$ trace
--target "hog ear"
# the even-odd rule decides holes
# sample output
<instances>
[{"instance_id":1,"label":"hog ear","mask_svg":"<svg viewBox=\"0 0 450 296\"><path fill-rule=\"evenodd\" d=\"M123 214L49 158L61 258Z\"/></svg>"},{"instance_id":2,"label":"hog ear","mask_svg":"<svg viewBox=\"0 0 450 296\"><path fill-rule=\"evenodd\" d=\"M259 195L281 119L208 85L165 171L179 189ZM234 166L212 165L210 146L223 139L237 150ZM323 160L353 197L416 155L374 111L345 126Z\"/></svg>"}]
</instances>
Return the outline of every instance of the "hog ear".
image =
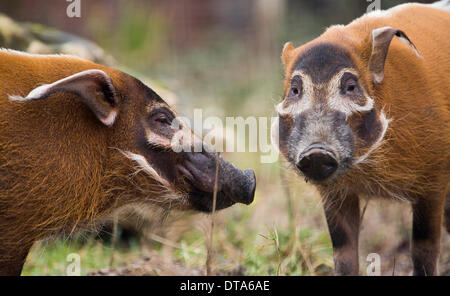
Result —
<instances>
[{"instance_id":1,"label":"hog ear","mask_svg":"<svg viewBox=\"0 0 450 296\"><path fill-rule=\"evenodd\" d=\"M53 94L58 93L70 93L79 97L94 113L103 124L110 126L114 123L117 113L117 108L118 102L113 85L109 76L101 70L92 69L90 70L83 71L49 84L42 85L32 90L25 98L18 96L10 96L10 99L16 101L27 101L44 99Z\"/></svg>"},{"instance_id":2,"label":"hog ear","mask_svg":"<svg viewBox=\"0 0 450 296\"><path fill-rule=\"evenodd\" d=\"M369 71L371 75L373 82L378 84L381 83L384 77L384 67L390 44L394 36L398 36L399 40L407 44L414 50L416 54L420 57L419 53L415 46L403 31L395 29L391 27L382 27L371 31L372 39L372 50L371 55L369 59Z\"/></svg>"},{"instance_id":3,"label":"hog ear","mask_svg":"<svg viewBox=\"0 0 450 296\"><path fill-rule=\"evenodd\" d=\"M291 42L287 42L283 47L282 54L281 58L284 65L286 66L291 58L292 56L292 54L295 48Z\"/></svg>"}]
</instances>

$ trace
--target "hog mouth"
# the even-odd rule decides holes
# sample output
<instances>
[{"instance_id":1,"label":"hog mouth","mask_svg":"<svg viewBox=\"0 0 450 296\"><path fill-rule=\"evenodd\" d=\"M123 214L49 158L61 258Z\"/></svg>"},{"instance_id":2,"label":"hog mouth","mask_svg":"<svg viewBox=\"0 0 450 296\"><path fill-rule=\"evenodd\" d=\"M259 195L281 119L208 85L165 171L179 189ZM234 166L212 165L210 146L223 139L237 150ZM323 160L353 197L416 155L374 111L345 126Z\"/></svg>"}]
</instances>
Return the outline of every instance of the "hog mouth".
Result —
<instances>
[{"instance_id":1,"label":"hog mouth","mask_svg":"<svg viewBox=\"0 0 450 296\"><path fill-rule=\"evenodd\" d=\"M202 192L196 191L188 193L188 201L195 211L196 210L202 212L209 213L213 211L213 194ZM216 201L215 210L219 210L227 208L237 203L250 204L233 200L232 198L227 196L222 192L217 192L217 199Z\"/></svg>"},{"instance_id":2,"label":"hog mouth","mask_svg":"<svg viewBox=\"0 0 450 296\"><path fill-rule=\"evenodd\" d=\"M189 172L184 171L185 183L188 183L189 189L187 195L187 202L191 205L193 209L202 212L210 212L227 208L237 203L248 205L252 203L253 201L256 188L256 180L254 172L251 170L239 171L243 173L233 177L231 183L230 180L226 180L228 177L219 174L219 180L217 184L216 204L214 209L214 186L205 186L204 181L200 178L198 178ZM215 176L209 176L209 180L214 185ZM221 167L223 170L223 163Z\"/></svg>"}]
</instances>

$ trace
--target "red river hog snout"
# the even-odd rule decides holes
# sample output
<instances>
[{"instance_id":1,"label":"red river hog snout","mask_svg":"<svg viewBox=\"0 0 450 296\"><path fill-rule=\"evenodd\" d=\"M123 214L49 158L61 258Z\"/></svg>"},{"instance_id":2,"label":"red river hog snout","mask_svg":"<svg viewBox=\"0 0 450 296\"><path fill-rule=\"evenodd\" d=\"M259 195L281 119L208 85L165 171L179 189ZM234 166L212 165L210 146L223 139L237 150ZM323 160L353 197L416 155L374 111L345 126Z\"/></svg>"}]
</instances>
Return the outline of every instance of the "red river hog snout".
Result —
<instances>
[{"instance_id":1,"label":"red river hog snout","mask_svg":"<svg viewBox=\"0 0 450 296\"><path fill-rule=\"evenodd\" d=\"M411 253L415 275L436 275L442 224L450 231L450 210L448 192L450 177L450 29L450 5L447 0L432 5L404 4L388 10L369 13L344 26L340 25L330 27L320 37L297 48L288 42L283 48L282 59L285 67L284 100L277 106L278 120L273 129L278 140L280 151L300 176L316 186L321 195L334 251L335 275L359 275L358 239L360 224L360 198L378 197L411 202L413 216Z\"/></svg>"},{"instance_id":2,"label":"red river hog snout","mask_svg":"<svg viewBox=\"0 0 450 296\"><path fill-rule=\"evenodd\" d=\"M174 147L180 143L172 140L177 133L187 134L192 139L192 145L205 145L183 123L173 124L176 119L175 112L154 92L138 80L122 72L74 57L58 55L34 55L3 49L0 53L0 110L0 275L19 275L29 249L35 241L59 233L72 233L77 226L87 227L119 206L133 203L158 205L169 209L212 211L215 182L216 160L219 165L216 209L222 209L237 203L250 204L253 200L255 189L255 177L252 170L242 171L207 149L197 152L181 151L177 153Z\"/></svg>"}]
</instances>

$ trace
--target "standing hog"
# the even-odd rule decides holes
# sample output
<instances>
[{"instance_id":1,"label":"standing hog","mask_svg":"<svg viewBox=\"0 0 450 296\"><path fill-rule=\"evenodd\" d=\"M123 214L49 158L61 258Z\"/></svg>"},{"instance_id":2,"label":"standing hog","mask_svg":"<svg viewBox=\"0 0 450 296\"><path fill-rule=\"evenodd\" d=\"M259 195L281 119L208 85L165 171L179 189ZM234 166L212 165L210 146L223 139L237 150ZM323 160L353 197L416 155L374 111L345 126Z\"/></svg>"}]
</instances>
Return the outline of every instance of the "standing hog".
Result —
<instances>
[{"instance_id":1,"label":"standing hog","mask_svg":"<svg viewBox=\"0 0 450 296\"><path fill-rule=\"evenodd\" d=\"M191 152L173 147L182 144L186 149L186 142L172 141L177 132L186 135L193 145L203 145L183 123L174 124L176 114L159 96L137 79L117 70L74 57L62 56L31 55L4 49L0 51L0 204L0 275L19 275L28 252L34 241L59 233L71 233L79 226L85 227L124 204L157 204L167 209L196 210L207 212L212 210L215 179L216 154L207 149L200 152ZM255 178L252 170L241 171L220 157L218 188L216 209L223 209L237 202L248 204L253 200L255 188Z\"/></svg>"},{"instance_id":2,"label":"standing hog","mask_svg":"<svg viewBox=\"0 0 450 296\"><path fill-rule=\"evenodd\" d=\"M448 1L436 3L432 6L417 4L400 5L389 10L369 13L345 26L332 26L320 37L297 48L288 42L284 47L281 57L285 67L284 100L277 106L278 122L274 126L275 135L278 139L281 153L299 174L316 186L321 195L334 251L335 275L359 275L358 238L360 223L360 198L379 197L411 202L413 214L412 245L411 252L415 275L436 275L440 246L441 229L450 176L450 17ZM448 200L445 215L447 220L446 229L450 231L450 208Z\"/></svg>"}]
</instances>

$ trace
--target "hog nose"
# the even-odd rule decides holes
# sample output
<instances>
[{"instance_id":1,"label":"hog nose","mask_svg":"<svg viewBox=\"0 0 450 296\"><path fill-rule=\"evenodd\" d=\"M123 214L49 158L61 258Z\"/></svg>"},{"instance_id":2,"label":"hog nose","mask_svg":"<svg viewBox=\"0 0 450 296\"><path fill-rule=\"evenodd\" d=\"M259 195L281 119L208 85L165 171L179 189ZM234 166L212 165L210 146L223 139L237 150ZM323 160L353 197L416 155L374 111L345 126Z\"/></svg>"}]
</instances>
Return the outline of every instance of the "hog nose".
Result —
<instances>
[{"instance_id":1,"label":"hog nose","mask_svg":"<svg viewBox=\"0 0 450 296\"><path fill-rule=\"evenodd\" d=\"M338 164L335 158L331 154L324 150L320 149L314 149L309 152L302 155L296 165L297 167L307 178L318 181L322 181L329 177L337 170Z\"/></svg>"},{"instance_id":2,"label":"hog nose","mask_svg":"<svg viewBox=\"0 0 450 296\"><path fill-rule=\"evenodd\" d=\"M244 197L241 202L242 202L247 205L252 203L254 199L255 192L256 186L256 179L254 171L250 169L246 169L244 172L248 179L248 181L245 187L246 187L246 194L244 194Z\"/></svg>"},{"instance_id":3,"label":"hog nose","mask_svg":"<svg viewBox=\"0 0 450 296\"><path fill-rule=\"evenodd\" d=\"M250 169L241 170L225 160L221 159L221 165L219 171L221 184L222 184L222 194L236 203L251 204L254 198L256 185L256 180L254 171Z\"/></svg>"}]
</instances>

